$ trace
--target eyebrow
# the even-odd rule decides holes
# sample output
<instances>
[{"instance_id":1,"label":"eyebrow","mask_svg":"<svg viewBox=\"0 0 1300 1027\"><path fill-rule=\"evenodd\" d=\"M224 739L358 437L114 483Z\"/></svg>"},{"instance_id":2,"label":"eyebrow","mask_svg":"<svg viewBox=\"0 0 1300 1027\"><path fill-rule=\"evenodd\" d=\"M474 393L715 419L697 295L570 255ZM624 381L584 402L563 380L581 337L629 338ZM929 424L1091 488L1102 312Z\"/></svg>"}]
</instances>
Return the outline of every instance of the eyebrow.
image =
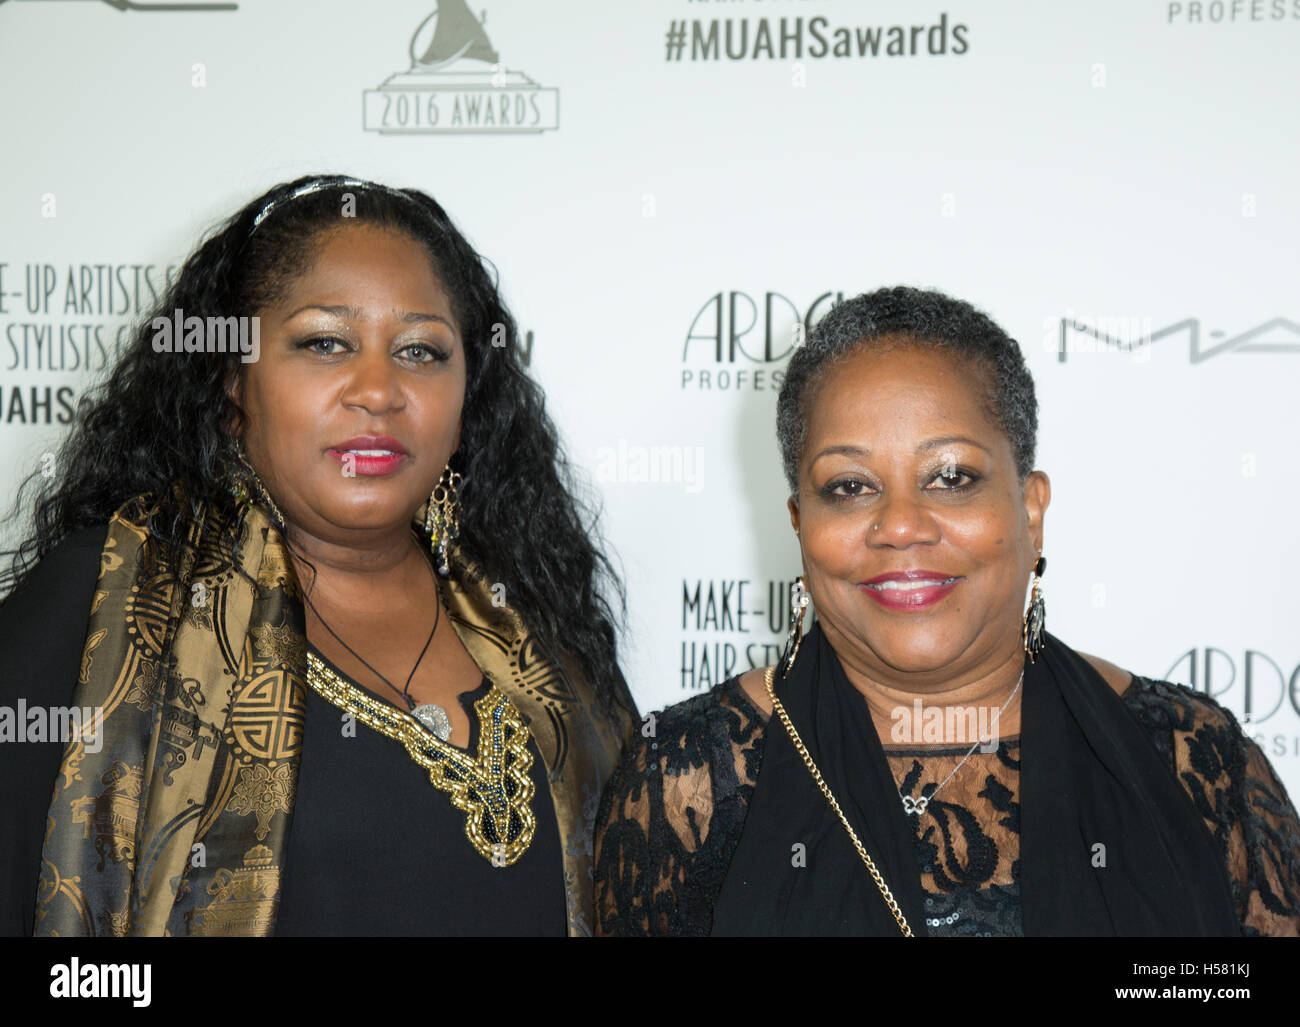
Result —
<instances>
[{"instance_id":1,"label":"eyebrow","mask_svg":"<svg viewBox=\"0 0 1300 1027\"><path fill-rule=\"evenodd\" d=\"M963 436L946 436L928 440L917 446L915 452L918 454L928 452L944 445L955 443L965 443L976 447L986 452L991 452L987 447L973 439ZM825 456L838 454L863 457L870 455L870 450L865 448L849 444L841 444L826 447L817 453L813 458L813 463Z\"/></svg>"},{"instance_id":2,"label":"eyebrow","mask_svg":"<svg viewBox=\"0 0 1300 1027\"><path fill-rule=\"evenodd\" d=\"M340 317L349 317L355 320L361 320L364 316L359 309L354 307L339 305L308 304L301 307L287 315L282 323L286 323L304 311L316 310ZM401 322L412 324L418 323L439 322L454 330L454 327L449 320L439 315L419 312L407 312L400 317Z\"/></svg>"}]
</instances>

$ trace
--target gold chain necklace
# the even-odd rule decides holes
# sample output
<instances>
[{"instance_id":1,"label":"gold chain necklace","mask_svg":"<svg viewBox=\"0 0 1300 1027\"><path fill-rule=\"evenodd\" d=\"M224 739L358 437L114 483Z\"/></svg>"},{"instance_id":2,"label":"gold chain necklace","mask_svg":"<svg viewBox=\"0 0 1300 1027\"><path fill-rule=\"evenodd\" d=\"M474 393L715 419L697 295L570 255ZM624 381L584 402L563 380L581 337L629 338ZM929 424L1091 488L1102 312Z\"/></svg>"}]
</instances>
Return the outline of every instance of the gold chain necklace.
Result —
<instances>
[{"instance_id":1,"label":"gold chain necklace","mask_svg":"<svg viewBox=\"0 0 1300 1027\"><path fill-rule=\"evenodd\" d=\"M870 873L903 935L910 938L914 936L905 917L880 873L866 851L816 766L780 702L774 693L774 677L775 667L768 667L765 677L766 689L774 708L794 745L817 784L848 833L856 850Z\"/></svg>"}]
</instances>

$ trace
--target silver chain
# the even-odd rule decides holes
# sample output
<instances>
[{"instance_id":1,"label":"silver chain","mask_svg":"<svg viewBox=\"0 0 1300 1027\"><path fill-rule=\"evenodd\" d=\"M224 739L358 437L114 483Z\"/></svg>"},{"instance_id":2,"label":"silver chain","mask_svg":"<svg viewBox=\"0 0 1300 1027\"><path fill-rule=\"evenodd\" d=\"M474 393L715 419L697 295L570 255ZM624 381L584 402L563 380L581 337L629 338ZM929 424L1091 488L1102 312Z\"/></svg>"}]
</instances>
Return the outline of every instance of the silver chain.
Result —
<instances>
[{"instance_id":1,"label":"silver chain","mask_svg":"<svg viewBox=\"0 0 1300 1027\"><path fill-rule=\"evenodd\" d=\"M936 788L928 795L915 799L910 796L902 796L900 792L905 814L919 816L925 812L931 799L937 794L960 769L981 743L982 739L977 739L962 759ZM1015 687L994 718L994 726L998 725L1002 714L1018 692L1024 676L1023 670Z\"/></svg>"}]
</instances>

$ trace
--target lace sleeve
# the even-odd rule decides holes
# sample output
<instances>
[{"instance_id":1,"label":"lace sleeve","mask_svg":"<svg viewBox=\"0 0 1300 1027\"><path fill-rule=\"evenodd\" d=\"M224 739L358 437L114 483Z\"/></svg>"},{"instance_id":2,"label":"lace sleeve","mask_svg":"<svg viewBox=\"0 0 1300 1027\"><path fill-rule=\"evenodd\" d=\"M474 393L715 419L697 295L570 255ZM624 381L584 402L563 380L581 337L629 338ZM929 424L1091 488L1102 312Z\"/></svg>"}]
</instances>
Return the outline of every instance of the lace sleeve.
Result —
<instances>
[{"instance_id":1,"label":"lace sleeve","mask_svg":"<svg viewBox=\"0 0 1300 1027\"><path fill-rule=\"evenodd\" d=\"M1300 819L1282 784L1259 746L1243 734L1234 716L1206 695L1168 682L1135 679L1135 690L1142 690L1133 704L1220 846L1232 883L1234 901L1245 936L1300 936Z\"/></svg>"},{"instance_id":2,"label":"lace sleeve","mask_svg":"<svg viewBox=\"0 0 1300 1027\"><path fill-rule=\"evenodd\" d=\"M708 935L711 926L713 905L736 844L761 757L763 720L739 692L738 682L734 679L711 691L648 718L640 739L630 747L604 792L596 824L595 895L598 934L618 936Z\"/></svg>"},{"instance_id":3,"label":"lace sleeve","mask_svg":"<svg viewBox=\"0 0 1300 1027\"><path fill-rule=\"evenodd\" d=\"M1270 936L1300 936L1300 819L1284 788L1264 754L1253 740L1244 739L1246 751L1244 790L1247 813L1242 822L1244 879L1246 886L1246 911L1242 919L1246 934Z\"/></svg>"}]
</instances>

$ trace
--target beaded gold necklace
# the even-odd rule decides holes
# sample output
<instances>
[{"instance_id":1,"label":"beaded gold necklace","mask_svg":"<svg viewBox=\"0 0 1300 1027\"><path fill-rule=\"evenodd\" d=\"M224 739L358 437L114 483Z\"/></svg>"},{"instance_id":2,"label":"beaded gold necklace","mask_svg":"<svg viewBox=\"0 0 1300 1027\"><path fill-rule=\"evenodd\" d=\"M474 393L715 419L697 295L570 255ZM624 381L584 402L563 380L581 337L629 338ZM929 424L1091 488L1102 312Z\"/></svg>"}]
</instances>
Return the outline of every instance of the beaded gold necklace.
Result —
<instances>
[{"instance_id":1,"label":"beaded gold necklace","mask_svg":"<svg viewBox=\"0 0 1300 1027\"><path fill-rule=\"evenodd\" d=\"M530 804L535 792L530 773L533 758L528 746L530 734L527 724L505 694L493 684L488 693L473 704L480 728L476 755L446 743L411 714L381 700L348 681L310 650L307 655L309 686L335 706L388 737L401 743L414 761L428 771L431 784L448 794L454 806L466 814L465 833L473 847L496 867L511 866L525 853L534 835L537 821Z\"/></svg>"}]
</instances>

